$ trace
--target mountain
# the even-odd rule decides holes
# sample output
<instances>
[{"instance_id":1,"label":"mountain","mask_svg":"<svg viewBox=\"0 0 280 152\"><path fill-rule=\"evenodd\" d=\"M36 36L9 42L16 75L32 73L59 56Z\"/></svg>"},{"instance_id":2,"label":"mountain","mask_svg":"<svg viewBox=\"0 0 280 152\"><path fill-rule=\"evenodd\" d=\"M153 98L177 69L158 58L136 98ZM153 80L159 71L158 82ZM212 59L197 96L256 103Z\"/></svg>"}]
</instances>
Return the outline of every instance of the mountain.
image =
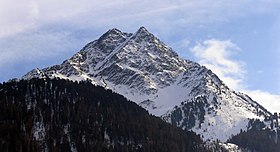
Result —
<instances>
[{"instance_id":1,"label":"mountain","mask_svg":"<svg viewBox=\"0 0 280 152\"><path fill-rule=\"evenodd\" d=\"M191 130L202 136L204 140L219 140L225 142L233 135L240 133L240 130L246 130L250 129L250 120L260 120L266 123L272 114L259 104L243 93L238 93L231 89L210 70L192 61L180 58L176 52L162 42L145 28L142 27L134 33L126 33L116 29L109 30L98 39L89 43L72 57L66 60L62 64L40 69L36 68L22 77L23 79L40 78L59 78L73 80L77 81L86 80L90 81L94 84L105 88L122 95L146 109L152 114L160 117L167 122L187 130Z\"/></svg>"},{"instance_id":2,"label":"mountain","mask_svg":"<svg viewBox=\"0 0 280 152\"><path fill-rule=\"evenodd\" d=\"M171 152L181 152L190 151L199 152L208 151L202 146L202 141L199 136L192 132L184 131L165 122L159 118L151 115L144 109L120 95L112 92L111 90L106 90L102 87L93 85L88 81L74 82L66 80L52 79L32 79L28 80L14 81L6 83L0 84L0 151L71 151L75 152L80 151L109 152Z\"/></svg>"}]
</instances>

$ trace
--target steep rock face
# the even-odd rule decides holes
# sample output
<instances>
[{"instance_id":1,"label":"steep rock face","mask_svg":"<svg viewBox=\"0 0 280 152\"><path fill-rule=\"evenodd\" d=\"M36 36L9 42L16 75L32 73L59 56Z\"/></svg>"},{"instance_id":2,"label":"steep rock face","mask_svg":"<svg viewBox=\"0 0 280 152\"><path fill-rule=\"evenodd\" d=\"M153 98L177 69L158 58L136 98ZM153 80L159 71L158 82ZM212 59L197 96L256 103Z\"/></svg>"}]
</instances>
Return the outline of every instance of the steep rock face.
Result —
<instances>
[{"instance_id":1,"label":"steep rock face","mask_svg":"<svg viewBox=\"0 0 280 152\"><path fill-rule=\"evenodd\" d=\"M239 133L241 129L246 131L249 120L253 118L263 120L271 115L267 110L247 96L241 93L237 93L229 88L209 69L194 62L180 58L175 52L143 27L133 34L129 33L124 33L117 29L111 29L103 35L97 40L89 43L80 51L60 65L57 65L39 70L45 75L51 78L59 77L59 78L75 80L89 80L94 84L108 88L118 93L135 102L145 108L151 113L155 115L160 116L166 121L186 129L192 130L203 135L204 139L208 139L212 140L219 139L223 141L227 140L231 135ZM33 70L25 75L22 79L29 79L34 77L38 77L38 73Z\"/></svg>"}]
</instances>

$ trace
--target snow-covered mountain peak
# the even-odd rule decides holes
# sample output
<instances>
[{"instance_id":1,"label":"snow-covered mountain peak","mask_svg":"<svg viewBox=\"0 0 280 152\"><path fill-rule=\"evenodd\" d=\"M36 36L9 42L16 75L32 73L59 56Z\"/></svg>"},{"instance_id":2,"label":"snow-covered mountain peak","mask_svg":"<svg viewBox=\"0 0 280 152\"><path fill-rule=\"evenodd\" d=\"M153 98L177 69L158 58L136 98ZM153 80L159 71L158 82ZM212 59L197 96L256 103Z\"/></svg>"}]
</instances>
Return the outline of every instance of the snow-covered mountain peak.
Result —
<instances>
[{"instance_id":1,"label":"snow-covered mountain peak","mask_svg":"<svg viewBox=\"0 0 280 152\"><path fill-rule=\"evenodd\" d=\"M113 29L107 30L109 31L105 33L109 33L113 34L113 33L117 34L121 34L122 32L122 31L116 28L111 28Z\"/></svg>"},{"instance_id":2,"label":"snow-covered mountain peak","mask_svg":"<svg viewBox=\"0 0 280 152\"><path fill-rule=\"evenodd\" d=\"M145 33L152 34L143 26L141 26L137 31L136 33Z\"/></svg>"},{"instance_id":3,"label":"snow-covered mountain peak","mask_svg":"<svg viewBox=\"0 0 280 152\"><path fill-rule=\"evenodd\" d=\"M135 37L139 37L139 39L146 40L155 38L155 36L151 33L144 27L143 26L141 27L134 33Z\"/></svg>"},{"instance_id":4,"label":"snow-covered mountain peak","mask_svg":"<svg viewBox=\"0 0 280 152\"><path fill-rule=\"evenodd\" d=\"M112 90L139 104L153 114L161 117L165 120L171 123L186 129L192 130L203 135L203 130L212 124L212 132L210 130L204 139L219 139L224 141L234 134L239 133L240 129L246 130L248 125L249 119L259 119L263 120L271 115L267 110L246 95L235 92L229 88L209 69L194 62L180 58L178 54L152 34L146 28L142 27L134 33L126 33L116 29L109 30L98 39L89 43L72 57L66 60L61 64L45 68L41 70L38 69L27 73L23 78L28 79L42 75L52 78L56 77L65 79L69 79L78 81L83 80L90 80L94 84L99 85ZM222 128L213 126L225 127L222 132L218 130ZM41 74L38 74L38 70Z\"/></svg>"}]
</instances>

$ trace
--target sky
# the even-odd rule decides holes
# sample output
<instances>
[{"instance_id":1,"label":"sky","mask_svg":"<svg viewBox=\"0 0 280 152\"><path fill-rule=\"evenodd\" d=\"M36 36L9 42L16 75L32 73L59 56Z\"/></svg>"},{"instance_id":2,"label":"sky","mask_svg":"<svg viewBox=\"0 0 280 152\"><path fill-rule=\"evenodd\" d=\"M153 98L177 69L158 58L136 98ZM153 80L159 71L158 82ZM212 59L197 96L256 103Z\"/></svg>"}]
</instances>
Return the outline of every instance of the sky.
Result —
<instances>
[{"instance_id":1,"label":"sky","mask_svg":"<svg viewBox=\"0 0 280 152\"><path fill-rule=\"evenodd\" d=\"M246 93L272 112L276 111L280 112L280 1L276 0L204 0L96 0L59 0L27 0L23 1L15 0L0 0L0 82L6 81L12 78L19 78L35 67L42 68L61 63L78 51L87 43L99 38L103 33L112 28L117 28L125 32L134 33L139 27L143 26L178 53L183 58L195 61L209 68L215 73L232 89Z\"/></svg>"}]
</instances>

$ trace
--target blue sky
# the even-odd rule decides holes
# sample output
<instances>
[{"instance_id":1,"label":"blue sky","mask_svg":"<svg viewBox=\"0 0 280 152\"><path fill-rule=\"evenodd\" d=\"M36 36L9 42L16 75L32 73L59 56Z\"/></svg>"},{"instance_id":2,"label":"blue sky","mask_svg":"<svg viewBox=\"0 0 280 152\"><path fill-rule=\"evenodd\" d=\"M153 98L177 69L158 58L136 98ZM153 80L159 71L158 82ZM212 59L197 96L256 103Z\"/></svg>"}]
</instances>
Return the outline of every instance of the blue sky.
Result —
<instances>
[{"instance_id":1,"label":"blue sky","mask_svg":"<svg viewBox=\"0 0 280 152\"><path fill-rule=\"evenodd\" d=\"M228 85L235 90L245 92L272 111L280 111L280 12L280 0L219 0L215 1L209 0L119 0L112 1L108 0L82 0L78 1L70 0L42 0L38 1L32 0L21 1L11 0L0 0L0 82L6 81L11 78L21 76L35 67L41 68L60 63L78 51L87 43L98 38L109 29L115 27L126 32L134 32L141 26L145 26L148 30L174 49L183 58L193 60L210 68Z\"/></svg>"}]
</instances>

